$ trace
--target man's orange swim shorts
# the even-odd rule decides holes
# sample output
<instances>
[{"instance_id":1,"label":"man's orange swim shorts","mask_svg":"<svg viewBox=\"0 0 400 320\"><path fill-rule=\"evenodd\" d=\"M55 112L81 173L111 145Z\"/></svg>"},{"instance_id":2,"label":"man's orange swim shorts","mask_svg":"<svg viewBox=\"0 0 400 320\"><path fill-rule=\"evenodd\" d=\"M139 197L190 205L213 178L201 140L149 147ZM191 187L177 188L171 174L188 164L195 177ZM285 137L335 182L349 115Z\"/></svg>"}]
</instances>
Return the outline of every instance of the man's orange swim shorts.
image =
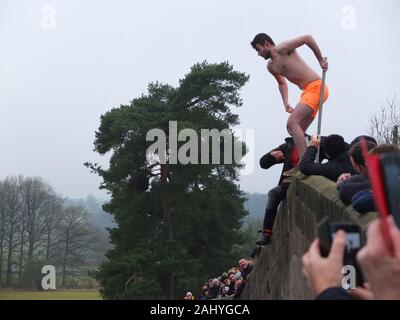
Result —
<instances>
[{"instance_id":1,"label":"man's orange swim shorts","mask_svg":"<svg viewBox=\"0 0 400 320\"><path fill-rule=\"evenodd\" d=\"M310 107L313 111L312 113L312 117L315 117L319 109L320 97L320 93L322 82L322 80L317 80L310 82L304 89L301 95L300 103L305 104ZM328 98L329 94L329 90L326 84L325 83L324 90L324 95L323 102L325 102Z\"/></svg>"}]
</instances>

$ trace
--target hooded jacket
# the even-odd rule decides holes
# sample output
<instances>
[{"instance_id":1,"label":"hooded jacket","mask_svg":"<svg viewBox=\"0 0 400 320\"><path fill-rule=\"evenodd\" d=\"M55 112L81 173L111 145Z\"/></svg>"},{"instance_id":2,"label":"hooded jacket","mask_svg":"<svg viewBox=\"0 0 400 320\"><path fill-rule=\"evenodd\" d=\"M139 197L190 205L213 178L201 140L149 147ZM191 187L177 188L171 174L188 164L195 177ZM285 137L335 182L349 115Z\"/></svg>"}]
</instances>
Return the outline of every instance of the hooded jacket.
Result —
<instances>
[{"instance_id":1,"label":"hooded jacket","mask_svg":"<svg viewBox=\"0 0 400 320\"><path fill-rule=\"evenodd\" d=\"M292 155L295 148L295 144L292 137L285 138L285 143L272 150L263 156L260 160L260 167L264 169L268 169L274 165L283 163L283 167L278 185L281 185L284 178L283 173L291 169L292 167L290 161ZM281 151L284 156L284 160L276 161L275 158L270 153L274 151ZM326 157L323 147L320 147L320 161L324 160ZM321 141L325 141L326 137L321 137Z\"/></svg>"},{"instance_id":2,"label":"hooded jacket","mask_svg":"<svg viewBox=\"0 0 400 320\"><path fill-rule=\"evenodd\" d=\"M318 175L323 176L335 182L336 182L339 176L344 173L348 173L355 174L355 172L352 165L347 151L343 152L335 158L331 159L326 163L315 163L314 160L316 156L318 148L314 146L308 146L302 160L299 165L299 168L302 173L306 175Z\"/></svg>"}]
</instances>

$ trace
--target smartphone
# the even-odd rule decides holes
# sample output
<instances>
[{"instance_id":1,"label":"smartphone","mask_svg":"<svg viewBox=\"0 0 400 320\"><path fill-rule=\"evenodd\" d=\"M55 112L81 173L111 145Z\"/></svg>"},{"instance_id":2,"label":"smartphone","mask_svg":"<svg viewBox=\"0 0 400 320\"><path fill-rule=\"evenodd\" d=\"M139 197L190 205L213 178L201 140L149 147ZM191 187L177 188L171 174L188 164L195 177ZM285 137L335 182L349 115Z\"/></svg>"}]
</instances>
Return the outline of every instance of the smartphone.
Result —
<instances>
[{"instance_id":1,"label":"smartphone","mask_svg":"<svg viewBox=\"0 0 400 320\"><path fill-rule=\"evenodd\" d=\"M361 229L359 225L355 224L334 222L330 222L328 218L324 218L319 224L318 229L320 244L320 251L322 256L325 257L329 256L329 254L335 235L338 230L342 230L346 232L346 246L343 259L343 265L351 265L355 268L356 274L356 286L362 287L364 283L364 278L361 269L358 264L356 258L358 252L361 248L363 244Z\"/></svg>"},{"instance_id":2,"label":"smartphone","mask_svg":"<svg viewBox=\"0 0 400 320\"><path fill-rule=\"evenodd\" d=\"M400 154L382 154L381 157L381 165L384 187L386 192L386 196L389 209L389 213L393 216L397 226L400 228Z\"/></svg>"}]
</instances>

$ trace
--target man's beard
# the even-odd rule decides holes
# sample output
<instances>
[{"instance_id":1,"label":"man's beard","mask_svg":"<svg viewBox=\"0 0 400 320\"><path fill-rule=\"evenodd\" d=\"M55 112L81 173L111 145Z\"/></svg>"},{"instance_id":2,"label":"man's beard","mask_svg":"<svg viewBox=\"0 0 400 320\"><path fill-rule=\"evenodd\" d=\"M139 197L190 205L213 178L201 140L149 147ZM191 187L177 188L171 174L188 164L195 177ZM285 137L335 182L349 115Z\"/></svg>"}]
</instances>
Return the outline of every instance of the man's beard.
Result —
<instances>
[{"instance_id":1,"label":"man's beard","mask_svg":"<svg viewBox=\"0 0 400 320\"><path fill-rule=\"evenodd\" d=\"M269 59L271 55L270 56L270 52L266 52L268 53L264 53L266 54L263 56L265 60L268 60Z\"/></svg>"}]
</instances>

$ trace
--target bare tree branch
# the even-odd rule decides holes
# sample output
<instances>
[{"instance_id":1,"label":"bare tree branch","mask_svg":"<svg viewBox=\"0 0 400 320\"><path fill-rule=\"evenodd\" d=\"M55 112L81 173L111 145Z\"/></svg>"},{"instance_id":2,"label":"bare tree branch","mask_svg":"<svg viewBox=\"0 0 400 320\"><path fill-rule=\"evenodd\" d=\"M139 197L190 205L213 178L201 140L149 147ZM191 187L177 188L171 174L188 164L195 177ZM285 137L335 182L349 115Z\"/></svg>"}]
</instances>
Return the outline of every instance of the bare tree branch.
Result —
<instances>
[{"instance_id":1,"label":"bare tree branch","mask_svg":"<svg viewBox=\"0 0 400 320\"><path fill-rule=\"evenodd\" d=\"M386 98L386 104L379 106L380 110L370 116L368 133L375 138L380 144L385 143L391 144L393 140L393 128L395 125L400 126L400 103L397 97L395 96L390 100Z\"/></svg>"}]
</instances>

